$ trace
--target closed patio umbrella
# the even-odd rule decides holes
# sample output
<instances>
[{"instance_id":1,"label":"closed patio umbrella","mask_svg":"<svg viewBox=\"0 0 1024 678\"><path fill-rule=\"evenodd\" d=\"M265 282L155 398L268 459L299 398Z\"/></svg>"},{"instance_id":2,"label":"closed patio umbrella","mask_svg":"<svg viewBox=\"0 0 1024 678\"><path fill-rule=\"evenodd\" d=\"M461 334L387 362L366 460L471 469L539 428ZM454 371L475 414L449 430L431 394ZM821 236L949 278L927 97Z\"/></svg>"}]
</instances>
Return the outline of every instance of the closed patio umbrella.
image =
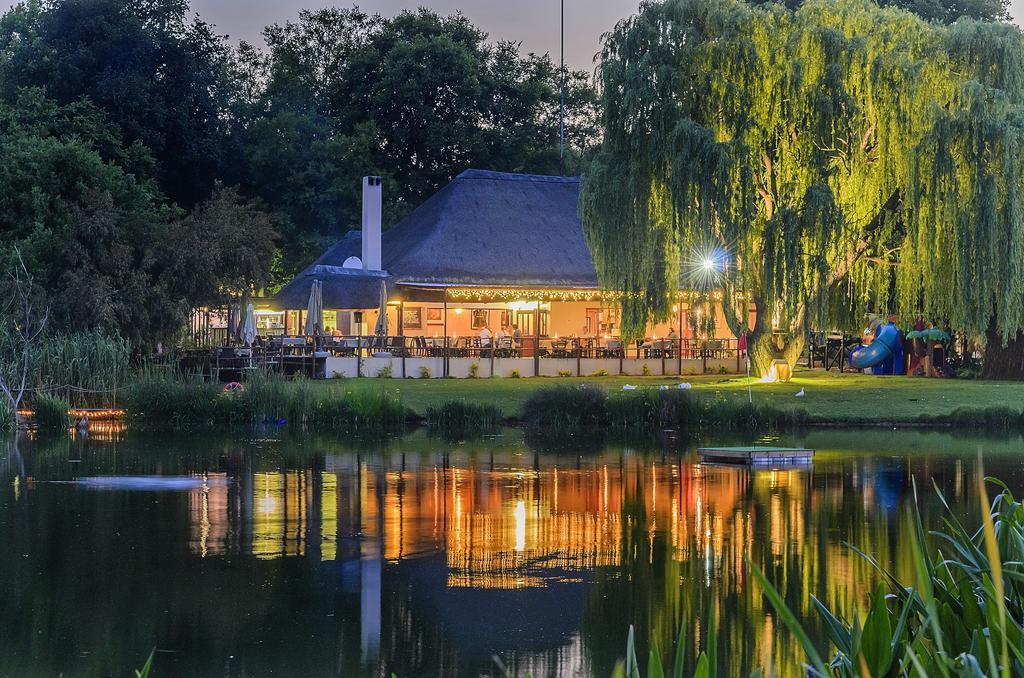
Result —
<instances>
[{"instance_id":1,"label":"closed patio umbrella","mask_svg":"<svg viewBox=\"0 0 1024 678\"><path fill-rule=\"evenodd\" d=\"M253 304L248 304L247 307L241 333L241 339L247 346L251 346L255 340L256 336L256 325Z\"/></svg>"},{"instance_id":2,"label":"closed patio umbrella","mask_svg":"<svg viewBox=\"0 0 1024 678\"><path fill-rule=\"evenodd\" d=\"M320 325L323 313L321 281L315 279L311 286L304 329L304 333L308 336L314 336L320 334L321 329Z\"/></svg>"},{"instance_id":3,"label":"closed patio umbrella","mask_svg":"<svg viewBox=\"0 0 1024 678\"><path fill-rule=\"evenodd\" d=\"M382 280L380 287L379 303L378 312L378 316L375 328L375 334L378 336L387 336L388 332L387 303L387 292L385 283Z\"/></svg>"}]
</instances>

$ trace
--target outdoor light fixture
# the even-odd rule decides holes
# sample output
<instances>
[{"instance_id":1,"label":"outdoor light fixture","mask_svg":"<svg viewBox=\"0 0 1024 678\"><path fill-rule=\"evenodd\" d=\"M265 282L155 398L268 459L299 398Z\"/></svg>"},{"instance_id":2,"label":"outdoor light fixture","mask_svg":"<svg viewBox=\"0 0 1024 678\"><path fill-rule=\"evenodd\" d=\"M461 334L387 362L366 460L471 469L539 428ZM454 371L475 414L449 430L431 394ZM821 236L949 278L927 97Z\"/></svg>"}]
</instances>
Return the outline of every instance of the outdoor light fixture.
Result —
<instances>
[{"instance_id":1,"label":"outdoor light fixture","mask_svg":"<svg viewBox=\"0 0 1024 678\"><path fill-rule=\"evenodd\" d=\"M729 264L729 254L719 246L711 244L704 246L697 246L681 260L682 268L691 285L697 290L706 292L719 287Z\"/></svg>"},{"instance_id":2,"label":"outdoor light fixture","mask_svg":"<svg viewBox=\"0 0 1024 678\"><path fill-rule=\"evenodd\" d=\"M454 311L456 315L460 315L462 314L464 309L460 308L455 308Z\"/></svg>"}]
</instances>

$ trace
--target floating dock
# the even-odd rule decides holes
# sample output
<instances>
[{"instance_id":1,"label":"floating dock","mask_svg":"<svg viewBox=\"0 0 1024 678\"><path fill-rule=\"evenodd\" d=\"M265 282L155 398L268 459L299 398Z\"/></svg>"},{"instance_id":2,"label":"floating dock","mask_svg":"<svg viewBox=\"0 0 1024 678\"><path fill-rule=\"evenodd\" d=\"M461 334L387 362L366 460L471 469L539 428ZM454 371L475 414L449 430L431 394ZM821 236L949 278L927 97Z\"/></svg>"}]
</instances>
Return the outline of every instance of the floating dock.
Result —
<instances>
[{"instance_id":1,"label":"floating dock","mask_svg":"<svg viewBox=\"0 0 1024 678\"><path fill-rule=\"evenodd\" d=\"M794 448L759 446L747 447L712 447L698 448L698 453L701 461L725 463L746 464L801 464L810 463L814 454L814 450L805 448Z\"/></svg>"}]
</instances>

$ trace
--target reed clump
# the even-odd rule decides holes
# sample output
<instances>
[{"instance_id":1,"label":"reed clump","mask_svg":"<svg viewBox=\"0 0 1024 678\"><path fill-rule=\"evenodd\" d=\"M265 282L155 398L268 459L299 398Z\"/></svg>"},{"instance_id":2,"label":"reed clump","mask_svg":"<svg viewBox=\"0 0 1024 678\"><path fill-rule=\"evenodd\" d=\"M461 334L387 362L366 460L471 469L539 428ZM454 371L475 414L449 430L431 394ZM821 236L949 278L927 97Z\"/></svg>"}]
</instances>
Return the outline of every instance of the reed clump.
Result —
<instances>
[{"instance_id":1,"label":"reed clump","mask_svg":"<svg viewBox=\"0 0 1024 678\"><path fill-rule=\"evenodd\" d=\"M348 381L338 388L301 379L291 380L268 374L258 374L247 380L240 390L225 390L221 385L206 383L192 377L142 372L133 383L128 392L126 408L134 424L150 428L192 429L205 427L267 424L301 427L316 426L354 432L395 432L406 425L407 413L398 395L378 386L358 384Z\"/></svg>"},{"instance_id":2,"label":"reed clump","mask_svg":"<svg viewBox=\"0 0 1024 678\"><path fill-rule=\"evenodd\" d=\"M58 396L49 394L40 394L34 400L33 405L34 423L38 429L51 432L66 431L72 424L71 418L68 413L69 403L64 399Z\"/></svg>"},{"instance_id":3,"label":"reed clump","mask_svg":"<svg viewBox=\"0 0 1024 678\"><path fill-rule=\"evenodd\" d=\"M71 333L59 333L48 336L33 346L30 358L30 383L32 388L38 391L52 391L62 394L69 403L78 406L112 406L116 404L117 392L129 379L132 372L130 359L131 349L128 341L116 336L109 336L97 331Z\"/></svg>"},{"instance_id":4,"label":"reed clump","mask_svg":"<svg viewBox=\"0 0 1024 678\"><path fill-rule=\"evenodd\" d=\"M493 405L458 400L445 402L437 406L431 406L426 409L426 422L429 428L446 438L463 438L489 434L498 431L503 421L503 415L500 409Z\"/></svg>"},{"instance_id":5,"label":"reed clump","mask_svg":"<svg viewBox=\"0 0 1024 678\"><path fill-rule=\"evenodd\" d=\"M564 433L569 435L581 432L597 431L605 427L608 420L608 393L603 389L589 384L569 385L562 384L540 388L531 394L523 404L522 419L530 429Z\"/></svg>"}]
</instances>

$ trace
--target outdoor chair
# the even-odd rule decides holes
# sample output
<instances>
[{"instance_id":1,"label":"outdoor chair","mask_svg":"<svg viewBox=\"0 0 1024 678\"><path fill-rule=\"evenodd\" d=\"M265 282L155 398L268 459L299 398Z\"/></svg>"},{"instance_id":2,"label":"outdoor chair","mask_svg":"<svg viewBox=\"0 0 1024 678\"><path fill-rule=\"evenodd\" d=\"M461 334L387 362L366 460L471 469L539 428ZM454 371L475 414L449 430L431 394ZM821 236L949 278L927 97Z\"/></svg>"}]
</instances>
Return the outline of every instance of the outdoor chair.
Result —
<instances>
[{"instance_id":1,"label":"outdoor chair","mask_svg":"<svg viewBox=\"0 0 1024 678\"><path fill-rule=\"evenodd\" d=\"M497 355L500 357L514 357L513 340L509 337L504 337L499 340L497 348Z\"/></svg>"},{"instance_id":2,"label":"outdoor chair","mask_svg":"<svg viewBox=\"0 0 1024 678\"><path fill-rule=\"evenodd\" d=\"M606 346L604 350L604 357L609 358L624 358L624 348L622 340L610 339L606 341Z\"/></svg>"}]
</instances>

